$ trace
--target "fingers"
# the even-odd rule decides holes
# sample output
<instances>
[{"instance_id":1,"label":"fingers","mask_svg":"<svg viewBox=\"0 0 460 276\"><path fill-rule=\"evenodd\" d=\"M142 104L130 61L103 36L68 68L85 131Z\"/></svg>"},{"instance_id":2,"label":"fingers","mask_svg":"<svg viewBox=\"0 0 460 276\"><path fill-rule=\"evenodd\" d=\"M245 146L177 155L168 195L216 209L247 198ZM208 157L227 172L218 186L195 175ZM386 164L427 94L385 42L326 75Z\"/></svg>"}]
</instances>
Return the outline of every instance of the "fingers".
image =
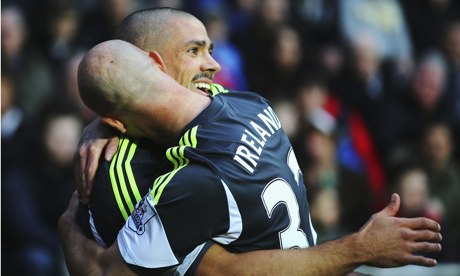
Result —
<instances>
[{"instance_id":1,"label":"fingers","mask_svg":"<svg viewBox=\"0 0 460 276\"><path fill-rule=\"evenodd\" d=\"M442 235L438 232L431 231L427 230L415 230L414 232L413 230L412 239L414 241L421 241L436 242L438 243L442 241Z\"/></svg>"},{"instance_id":2,"label":"fingers","mask_svg":"<svg viewBox=\"0 0 460 276\"><path fill-rule=\"evenodd\" d=\"M410 255L408 258L406 263L409 264L424 266L428 267L432 267L436 265L437 263L437 261L436 260L432 258L428 258L423 256L417 255Z\"/></svg>"},{"instance_id":3,"label":"fingers","mask_svg":"<svg viewBox=\"0 0 460 276\"><path fill-rule=\"evenodd\" d=\"M422 252L427 253L431 253L440 252L442 248L442 247L439 243L423 242L415 242L412 246L412 252L416 252L420 253Z\"/></svg>"},{"instance_id":4,"label":"fingers","mask_svg":"<svg viewBox=\"0 0 460 276\"><path fill-rule=\"evenodd\" d=\"M433 220L423 217L420 217L416 218L399 218L400 221L402 226L405 226L412 229L424 229L432 231L438 232L442 229L441 228L440 224Z\"/></svg>"},{"instance_id":5,"label":"fingers","mask_svg":"<svg viewBox=\"0 0 460 276\"><path fill-rule=\"evenodd\" d=\"M110 139L106 147L105 153L105 157L104 157L107 162L110 162L117 151L118 145L119 140L117 136Z\"/></svg>"},{"instance_id":6,"label":"fingers","mask_svg":"<svg viewBox=\"0 0 460 276\"><path fill-rule=\"evenodd\" d=\"M102 154L102 152L106 143L106 140L102 140L101 142L97 141L89 145L86 156L86 167L84 167L84 178L85 182L84 191L85 199L89 201L93 186L97 169L99 164L99 160Z\"/></svg>"},{"instance_id":7,"label":"fingers","mask_svg":"<svg viewBox=\"0 0 460 276\"><path fill-rule=\"evenodd\" d=\"M79 196L81 202L85 204L89 203L94 181L100 158L107 145L108 151L105 156L105 158L111 159L115 153L117 149L118 138L115 131L111 128L104 125L100 119L96 119L85 128L74 156L74 168L77 188Z\"/></svg>"},{"instance_id":8,"label":"fingers","mask_svg":"<svg viewBox=\"0 0 460 276\"><path fill-rule=\"evenodd\" d=\"M80 201L85 204L88 204L89 202L94 180L98 165L98 161L102 153L105 144L105 140L102 142L94 141L90 141L90 143L82 143L79 145L74 158L74 169L78 194Z\"/></svg>"},{"instance_id":9,"label":"fingers","mask_svg":"<svg viewBox=\"0 0 460 276\"><path fill-rule=\"evenodd\" d=\"M393 193L391 197L391 199L389 203L386 207L376 214L378 216L396 216L397 212L399 211L400 203L400 198L398 194L394 193Z\"/></svg>"}]
</instances>

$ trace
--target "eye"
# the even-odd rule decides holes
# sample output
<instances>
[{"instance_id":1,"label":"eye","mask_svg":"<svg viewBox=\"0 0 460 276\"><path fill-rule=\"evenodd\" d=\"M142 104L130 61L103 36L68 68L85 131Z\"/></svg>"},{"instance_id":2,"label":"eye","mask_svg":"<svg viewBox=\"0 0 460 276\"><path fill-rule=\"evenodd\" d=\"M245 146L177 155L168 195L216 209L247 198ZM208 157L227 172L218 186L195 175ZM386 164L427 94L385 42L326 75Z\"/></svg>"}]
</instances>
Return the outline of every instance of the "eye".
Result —
<instances>
[{"instance_id":1,"label":"eye","mask_svg":"<svg viewBox=\"0 0 460 276\"><path fill-rule=\"evenodd\" d=\"M192 48L191 48L187 50L188 53L197 54L198 52L198 48L196 47Z\"/></svg>"},{"instance_id":2,"label":"eye","mask_svg":"<svg viewBox=\"0 0 460 276\"><path fill-rule=\"evenodd\" d=\"M213 49L211 49L208 51L211 56L213 55Z\"/></svg>"}]
</instances>

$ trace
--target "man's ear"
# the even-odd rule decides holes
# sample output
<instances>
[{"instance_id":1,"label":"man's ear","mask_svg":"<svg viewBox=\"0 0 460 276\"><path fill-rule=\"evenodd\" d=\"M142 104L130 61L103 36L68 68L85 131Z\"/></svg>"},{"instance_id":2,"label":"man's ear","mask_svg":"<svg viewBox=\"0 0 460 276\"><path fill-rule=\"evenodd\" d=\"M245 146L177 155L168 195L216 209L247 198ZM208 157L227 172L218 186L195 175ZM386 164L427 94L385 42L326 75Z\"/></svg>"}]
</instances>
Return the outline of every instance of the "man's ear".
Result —
<instances>
[{"instance_id":1,"label":"man's ear","mask_svg":"<svg viewBox=\"0 0 460 276\"><path fill-rule=\"evenodd\" d=\"M161 71L166 72L166 67L162 58L160 54L156 51L150 51L149 53L149 57L155 62L160 69Z\"/></svg>"},{"instance_id":2,"label":"man's ear","mask_svg":"<svg viewBox=\"0 0 460 276\"><path fill-rule=\"evenodd\" d=\"M101 121L106 124L116 129L122 133L126 133L126 128L123 122L119 121L119 120L108 117L101 117Z\"/></svg>"}]
</instances>

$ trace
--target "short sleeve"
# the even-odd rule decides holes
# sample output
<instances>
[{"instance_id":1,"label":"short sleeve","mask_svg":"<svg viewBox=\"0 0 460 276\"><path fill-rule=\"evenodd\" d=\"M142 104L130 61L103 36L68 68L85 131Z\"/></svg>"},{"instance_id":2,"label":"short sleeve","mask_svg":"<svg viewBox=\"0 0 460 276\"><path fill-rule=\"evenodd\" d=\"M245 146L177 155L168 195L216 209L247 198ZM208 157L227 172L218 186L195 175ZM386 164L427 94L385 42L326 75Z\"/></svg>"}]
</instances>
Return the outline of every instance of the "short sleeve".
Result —
<instances>
[{"instance_id":1,"label":"short sleeve","mask_svg":"<svg viewBox=\"0 0 460 276\"><path fill-rule=\"evenodd\" d=\"M119 233L118 240L120 251L125 261L130 264L146 268L158 268L172 266L183 263L184 259L196 248L218 235L226 232L229 228L229 216L226 192L221 180L208 166L200 164L191 164L174 173L161 188L161 193L152 191L140 201L122 229Z\"/></svg>"}]
</instances>

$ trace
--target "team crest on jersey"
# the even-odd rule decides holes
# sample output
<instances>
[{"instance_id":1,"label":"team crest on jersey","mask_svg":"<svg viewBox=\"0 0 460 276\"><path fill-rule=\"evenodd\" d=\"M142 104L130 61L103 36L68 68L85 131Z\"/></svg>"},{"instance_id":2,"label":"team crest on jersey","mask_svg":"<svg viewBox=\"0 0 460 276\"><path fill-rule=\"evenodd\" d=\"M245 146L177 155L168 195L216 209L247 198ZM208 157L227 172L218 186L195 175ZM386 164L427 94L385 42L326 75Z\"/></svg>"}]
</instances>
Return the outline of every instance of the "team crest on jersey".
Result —
<instances>
[{"instance_id":1,"label":"team crest on jersey","mask_svg":"<svg viewBox=\"0 0 460 276\"><path fill-rule=\"evenodd\" d=\"M142 235L145 231L145 227L149 220L156 216L156 212L154 208L147 202L146 198L143 198L137 205L132 214L128 222L128 227L139 235Z\"/></svg>"}]
</instances>

